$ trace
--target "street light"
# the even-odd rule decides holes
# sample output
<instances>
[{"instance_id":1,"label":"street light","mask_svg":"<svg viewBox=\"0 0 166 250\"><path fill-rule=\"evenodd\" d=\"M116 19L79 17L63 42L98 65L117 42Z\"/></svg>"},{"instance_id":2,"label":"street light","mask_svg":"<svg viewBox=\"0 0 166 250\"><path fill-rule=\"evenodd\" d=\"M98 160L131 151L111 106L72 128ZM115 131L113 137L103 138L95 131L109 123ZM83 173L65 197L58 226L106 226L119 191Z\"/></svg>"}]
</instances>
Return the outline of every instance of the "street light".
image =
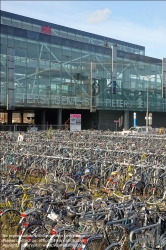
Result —
<instances>
[{"instance_id":1,"label":"street light","mask_svg":"<svg viewBox=\"0 0 166 250\"><path fill-rule=\"evenodd\" d=\"M148 123L149 117L149 80L148 83L147 90L147 94L146 109L146 132L148 132L148 128L149 122ZM146 79L147 77L148 80L156 77L154 76L143 76L141 77Z\"/></svg>"}]
</instances>

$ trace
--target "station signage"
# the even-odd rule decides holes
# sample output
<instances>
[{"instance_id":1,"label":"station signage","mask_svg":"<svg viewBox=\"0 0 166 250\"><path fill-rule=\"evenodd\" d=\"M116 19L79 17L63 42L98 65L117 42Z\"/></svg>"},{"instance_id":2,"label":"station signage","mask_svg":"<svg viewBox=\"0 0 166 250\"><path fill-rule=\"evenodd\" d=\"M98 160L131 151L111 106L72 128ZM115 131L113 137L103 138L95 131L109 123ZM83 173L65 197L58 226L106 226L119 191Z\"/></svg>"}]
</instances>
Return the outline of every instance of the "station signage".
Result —
<instances>
[{"instance_id":1,"label":"station signage","mask_svg":"<svg viewBox=\"0 0 166 250\"><path fill-rule=\"evenodd\" d=\"M16 93L15 96L15 106L31 106L36 107L34 106L41 107L56 107L62 106L71 108L75 106L75 107L79 106L87 108L90 107L90 99L88 96L84 98L70 96L52 95L44 95L32 94ZM146 102L145 102L138 100L133 101L122 99L111 99L96 98L96 104L97 108L110 108L129 109L136 108L142 110L146 110ZM153 109L158 109L163 110L166 108L165 103L160 103L155 101L150 105L155 108ZM1 93L1 105L5 105L6 101L6 95L5 93Z\"/></svg>"}]
</instances>

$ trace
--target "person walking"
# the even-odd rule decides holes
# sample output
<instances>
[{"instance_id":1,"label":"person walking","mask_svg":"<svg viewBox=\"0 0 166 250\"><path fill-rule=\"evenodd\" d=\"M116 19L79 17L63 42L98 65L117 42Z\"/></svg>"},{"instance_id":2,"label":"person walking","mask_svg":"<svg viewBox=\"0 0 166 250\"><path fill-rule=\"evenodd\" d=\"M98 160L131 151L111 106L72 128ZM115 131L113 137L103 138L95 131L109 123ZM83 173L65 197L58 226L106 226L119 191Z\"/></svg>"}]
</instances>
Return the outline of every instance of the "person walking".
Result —
<instances>
[{"instance_id":1,"label":"person walking","mask_svg":"<svg viewBox=\"0 0 166 250\"><path fill-rule=\"evenodd\" d=\"M23 136L20 132L18 135L18 139L17 140L19 143L20 145L23 141Z\"/></svg>"}]
</instances>

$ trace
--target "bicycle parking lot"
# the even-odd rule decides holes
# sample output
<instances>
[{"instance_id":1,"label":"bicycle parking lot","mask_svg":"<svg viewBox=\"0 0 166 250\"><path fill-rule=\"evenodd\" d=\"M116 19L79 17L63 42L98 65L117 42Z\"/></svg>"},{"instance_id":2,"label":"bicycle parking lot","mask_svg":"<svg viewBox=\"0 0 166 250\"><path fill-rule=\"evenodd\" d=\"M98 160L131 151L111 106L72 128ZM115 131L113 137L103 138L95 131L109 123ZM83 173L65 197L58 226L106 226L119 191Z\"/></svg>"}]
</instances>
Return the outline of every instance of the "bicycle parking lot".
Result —
<instances>
[{"instance_id":1,"label":"bicycle parking lot","mask_svg":"<svg viewBox=\"0 0 166 250\"><path fill-rule=\"evenodd\" d=\"M50 130L46 131L33 131L23 132L23 142L17 142L18 132L0 132L1 151L0 156L0 185L1 189L0 204L0 212L1 240L2 249L18 249L22 250L33 249L70 249L89 250L128 249L132 250L149 249L166 250L166 140L165 135L154 134L140 135L123 135L108 131L85 131L73 132L62 130Z\"/></svg>"}]
</instances>

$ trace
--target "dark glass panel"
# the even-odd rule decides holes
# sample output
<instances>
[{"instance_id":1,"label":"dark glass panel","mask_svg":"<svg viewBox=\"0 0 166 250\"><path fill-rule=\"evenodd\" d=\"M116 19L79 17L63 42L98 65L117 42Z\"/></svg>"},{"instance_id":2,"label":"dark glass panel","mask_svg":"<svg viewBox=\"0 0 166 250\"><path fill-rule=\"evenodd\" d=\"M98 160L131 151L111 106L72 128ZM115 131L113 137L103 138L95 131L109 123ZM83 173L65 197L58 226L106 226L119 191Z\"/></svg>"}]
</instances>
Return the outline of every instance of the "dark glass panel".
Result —
<instances>
[{"instance_id":1,"label":"dark glass panel","mask_svg":"<svg viewBox=\"0 0 166 250\"><path fill-rule=\"evenodd\" d=\"M39 40L39 33L38 32L30 31L28 29L27 34L27 38L32 39Z\"/></svg>"},{"instance_id":2,"label":"dark glass panel","mask_svg":"<svg viewBox=\"0 0 166 250\"><path fill-rule=\"evenodd\" d=\"M39 36L40 41L46 42L50 43L51 41L51 36L44 34L40 33Z\"/></svg>"},{"instance_id":3,"label":"dark glass panel","mask_svg":"<svg viewBox=\"0 0 166 250\"><path fill-rule=\"evenodd\" d=\"M15 36L19 36L22 37L27 38L27 31L23 29L14 28L14 34Z\"/></svg>"},{"instance_id":4,"label":"dark glass panel","mask_svg":"<svg viewBox=\"0 0 166 250\"><path fill-rule=\"evenodd\" d=\"M2 34L7 34L7 28L9 28L5 25L0 25L0 30Z\"/></svg>"}]
</instances>

